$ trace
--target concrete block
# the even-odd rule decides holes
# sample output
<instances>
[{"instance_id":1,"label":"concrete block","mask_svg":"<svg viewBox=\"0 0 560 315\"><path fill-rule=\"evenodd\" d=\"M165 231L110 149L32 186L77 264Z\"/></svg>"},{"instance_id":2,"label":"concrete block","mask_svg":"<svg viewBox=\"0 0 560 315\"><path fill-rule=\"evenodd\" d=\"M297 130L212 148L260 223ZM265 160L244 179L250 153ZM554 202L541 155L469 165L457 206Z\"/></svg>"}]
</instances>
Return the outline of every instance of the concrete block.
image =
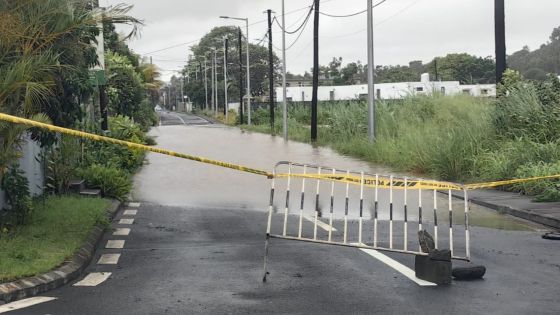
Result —
<instances>
[{"instance_id":1,"label":"concrete block","mask_svg":"<svg viewBox=\"0 0 560 315\"><path fill-rule=\"evenodd\" d=\"M451 283L452 264L451 261L437 260L430 259L430 257L426 256L417 255L415 258L415 272L417 277L423 280L429 281L435 283L439 285L446 285Z\"/></svg>"}]
</instances>

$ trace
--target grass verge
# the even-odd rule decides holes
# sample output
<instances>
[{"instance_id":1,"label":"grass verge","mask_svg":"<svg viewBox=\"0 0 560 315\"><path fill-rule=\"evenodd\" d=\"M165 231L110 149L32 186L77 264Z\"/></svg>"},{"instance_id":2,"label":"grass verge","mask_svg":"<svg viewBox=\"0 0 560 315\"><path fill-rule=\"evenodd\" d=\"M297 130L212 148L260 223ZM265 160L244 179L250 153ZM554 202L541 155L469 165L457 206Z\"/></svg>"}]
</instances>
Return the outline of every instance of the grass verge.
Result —
<instances>
[{"instance_id":1,"label":"grass verge","mask_svg":"<svg viewBox=\"0 0 560 315\"><path fill-rule=\"evenodd\" d=\"M28 224L18 228L10 234L0 236L0 282L5 282L19 278L32 276L46 272L60 265L77 251L89 235L96 224L107 224L106 210L110 203L108 199L77 197L79 196L64 196L62 197L50 197L45 200L44 207L42 199L37 200L34 206L35 210Z\"/></svg>"}]
</instances>

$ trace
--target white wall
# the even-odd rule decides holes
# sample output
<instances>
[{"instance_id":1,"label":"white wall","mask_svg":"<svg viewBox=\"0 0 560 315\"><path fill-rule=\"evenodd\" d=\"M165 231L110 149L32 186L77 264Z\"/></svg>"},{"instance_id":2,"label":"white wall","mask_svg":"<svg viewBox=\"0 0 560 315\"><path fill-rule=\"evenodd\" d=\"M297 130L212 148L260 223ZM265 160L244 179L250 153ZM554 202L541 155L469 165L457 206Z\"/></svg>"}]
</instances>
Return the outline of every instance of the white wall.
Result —
<instances>
[{"instance_id":1,"label":"white wall","mask_svg":"<svg viewBox=\"0 0 560 315\"><path fill-rule=\"evenodd\" d=\"M494 84L482 85L460 85L460 81L451 81L435 82L425 81L422 82L379 83L375 85L375 97L379 99L401 99L410 95L429 95L435 92L439 92L448 95L455 95L461 93L466 90L473 96L496 96L496 89ZM352 100L359 99L360 96L367 97L368 91L367 85L330 86L318 86L318 101L341 100ZM287 87L287 98L294 102L299 102L304 101L309 103L312 99L312 87ZM276 93L278 102L283 102L282 88L278 87ZM485 90L487 94L481 93Z\"/></svg>"},{"instance_id":2,"label":"white wall","mask_svg":"<svg viewBox=\"0 0 560 315\"><path fill-rule=\"evenodd\" d=\"M32 196L37 196L41 195L43 191L44 177L42 164L36 160L40 157L41 150L40 146L36 142L32 141L27 137L27 141L22 146L21 150L22 152L22 156L19 160L20 169L24 171L26 177L29 183L29 189ZM5 199L4 192L0 190L0 208L5 207Z\"/></svg>"}]
</instances>

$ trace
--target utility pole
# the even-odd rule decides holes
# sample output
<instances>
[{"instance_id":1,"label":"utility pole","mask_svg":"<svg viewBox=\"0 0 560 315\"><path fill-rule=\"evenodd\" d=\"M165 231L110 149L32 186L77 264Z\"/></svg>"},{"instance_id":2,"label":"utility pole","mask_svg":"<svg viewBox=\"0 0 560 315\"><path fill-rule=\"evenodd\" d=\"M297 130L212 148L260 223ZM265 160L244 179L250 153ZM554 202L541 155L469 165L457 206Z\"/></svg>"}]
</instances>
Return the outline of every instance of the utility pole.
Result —
<instances>
[{"instance_id":1,"label":"utility pole","mask_svg":"<svg viewBox=\"0 0 560 315\"><path fill-rule=\"evenodd\" d=\"M212 110L214 109L216 100L215 97L215 91L214 93L215 87L215 77L214 79L215 73L215 63L214 58L212 58L211 71L211 100ZM214 53L212 50L212 54Z\"/></svg>"},{"instance_id":2,"label":"utility pole","mask_svg":"<svg viewBox=\"0 0 560 315\"><path fill-rule=\"evenodd\" d=\"M247 60L246 65L246 70L247 82L246 86L247 92L247 100L248 120L248 125L251 125L251 115L252 111L251 104L251 91L250 70L250 53L249 32L249 22L248 17L246 20L245 18L246 26L246 55Z\"/></svg>"},{"instance_id":3,"label":"utility pole","mask_svg":"<svg viewBox=\"0 0 560 315\"><path fill-rule=\"evenodd\" d=\"M268 27L269 49L269 98L270 116L270 120L271 134L274 134L274 114L275 116L274 109L274 74L273 53L272 30L272 10L268 9L267 11L268 19Z\"/></svg>"},{"instance_id":4,"label":"utility pole","mask_svg":"<svg viewBox=\"0 0 560 315\"><path fill-rule=\"evenodd\" d=\"M205 55L204 58L204 77L205 95L205 110L208 110L208 93L207 76L207 59Z\"/></svg>"},{"instance_id":5,"label":"utility pole","mask_svg":"<svg viewBox=\"0 0 560 315\"><path fill-rule=\"evenodd\" d=\"M184 77L182 77L181 80L181 103L183 103L185 107L186 110L186 105L184 93Z\"/></svg>"},{"instance_id":6,"label":"utility pole","mask_svg":"<svg viewBox=\"0 0 560 315\"><path fill-rule=\"evenodd\" d=\"M373 18L373 13L372 0L368 0L367 3L368 7L367 12L367 31L368 53L368 137L371 142L375 142L376 137L375 122L375 113L376 109L375 100L374 73L375 68L374 61L374 47Z\"/></svg>"},{"instance_id":7,"label":"utility pole","mask_svg":"<svg viewBox=\"0 0 560 315\"><path fill-rule=\"evenodd\" d=\"M97 45L96 49L98 61L99 65L94 67L93 71L94 71L96 79L98 85L99 97L99 104L101 119L101 130L106 131L109 129L108 124L108 99L106 89L105 63L104 46L104 27L103 22L99 22L97 26L100 30L98 36L96 37ZM94 8L99 8L99 0L94 0L92 4Z\"/></svg>"},{"instance_id":8,"label":"utility pole","mask_svg":"<svg viewBox=\"0 0 560 315\"><path fill-rule=\"evenodd\" d=\"M228 94L227 73L228 53L228 39L226 36L224 39L224 70L223 68L224 74L224 101L225 99L224 106L224 114L226 122L227 122L228 118Z\"/></svg>"},{"instance_id":9,"label":"utility pole","mask_svg":"<svg viewBox=\"0 0 560 315\"><path fill-rule=\"evenodd\" d=\"M438 57L434 58L434 64L435 76L435 80L436 82L439 81L438 69L437 62L437 58Z\"/></svg>"},{"instance_id":10,"label":"utility pole","mask_svg":"<svg viewBox=\"0 0 560 315\"><path fill-rule=\"evenodd\" d=\"M214 81L215 79L214 85L215 89L214 90L215 95L214 96L215 101L214 106L214 114L216 118L218 111L218 80L217 75L218 77L217 64L217 50L215 49L213 53L214 53Z\"/></svg>"},{"instance_id":11,"label":"utility pole","mask_svg":"<svg viewBox=\"0 0 560 315\"><path fill-rule=\"evenodd\" d=\"M285 2L286 1L282 0L282 66L282 71L283 75L282 79L283 99L283 136L285 141L289 140L288 139L287 108L287 102L286 79L286 35L285 12Z\"/></svg>"},{"instance_id":12,"label":"utility pole","mask_svg":"<svg viewBox=\"0 0 560 315\"><path fill-rule=\"evenodd\" d=\"M504 0L495 0L495 43L496 65L496 84L501 83L503 75L507 67L506 62L506 53L505 30L505 9Z\"/></svg>"},{"instance_id":13,"label":"utility pole","mask_svg":"<svg viewBox=\"0 0 560 315\"><path fill-rule=\"evenodd\" d=\"M313 44L314 48L313 59L313 87L312 94L311 117L311 141L316 143L317 139L317 132L318 100L319 68L319 16L320 12L319 10L320 0L314 0L314 33Z\"/></svg>"},{"instance_id":14,"label":"utility pole","mask_svg":"<svg viewBox=\"0 0 560 315\"><path fill-rule=\"evenodd\" d=\"M239 109L240 117L240 124L243 125L244 123L244 118L243 85L243 64L242 60L243 56L242 47L242 33L241 28L238 28L238 39L239 61L239 93L240 105Z\"/></svg>"}]
</instances>

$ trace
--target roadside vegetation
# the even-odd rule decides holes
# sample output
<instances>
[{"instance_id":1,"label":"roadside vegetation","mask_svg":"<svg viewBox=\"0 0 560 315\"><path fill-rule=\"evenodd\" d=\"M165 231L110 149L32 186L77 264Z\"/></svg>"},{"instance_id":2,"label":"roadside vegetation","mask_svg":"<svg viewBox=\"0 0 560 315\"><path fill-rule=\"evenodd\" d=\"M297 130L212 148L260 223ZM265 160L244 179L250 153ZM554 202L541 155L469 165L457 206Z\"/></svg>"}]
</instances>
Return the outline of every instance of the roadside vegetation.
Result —
<instances>
[{"instance_id":1,"label":"roadside vegetation","mask_svg":"<svg viewBox=\"0 0 560 315\"><path fill-rule=\"evenodd\" d=\"M137 143L153 145L154 141L145 134L158 120L154 109L162 86L159 70L130 50L125 41L137 34L143 22L129 15L130 5L116 5L102 10L91 5L96 1L82 0L55 0L49 1L19 0L0 2L0 112L65 127L108 136ZM108 199L83 198L71 194L69 185L72 180L83 179L89 188L99 188L103 197L123 200L131 190L131 176L143 163L145 153L120 146L65 136L0 121L0 187L4 194L6 205L0 212L0 281L38 273L57 266L74 253L94 225L104 221ZM34 140L40 147L41 154L35 158L42 166L45 179L41 187L32 187L19 165L23 143ZM109 131L102 131L98 83L92 69L99 64L96 48L96 37L103 31L105 50L105 72L109 119ZM116 24L132 25L130 34L116 34ZM45 192L43 196L32 196L36 188Z\"/></svg>"},{"instance_id":2,"label":"roadside vegetation","mask_svg":"<svg viewBox=\"0 0 560 315\"><path fill-rule=\"evenodd\" d=\"M498 100L472 97L467 95L447 96L442 95L409 97L403 100L377 102L376 122L377 140L375 144L370 144L367 138L367 103L356 101L320 104L318 119L318 144L329 146L343 154L360 158L366 161L388 165L398 170L445 180L465 182L488 181L556 174L560 174L560 139L560 81L552 76L541 82L525 81L516 71L508 71L498 93L502 94ZM289 135L292 140L310 142L310 110L308 105L292 104L289 109ZM529 183L509 186L504 188L534 196L540 201L560 200L559 180L543 180ZM253 113L253 126L242 126L246 129L266 133L270 132L268 109L259 109ZM280 135L282 126L281 111L277 110L275 133Z\"/></svg>"},{"instance_id":3,"label":"roadside vegetation","mask_svg":"<svg viewBox=\"0 0 560 315\"><path fill-rule=\"evenodd\" d=\"M0 239L0 283L5 281L34 275L46 272L58 266L77 251L83 244L96 224L107 224L105 212L109 204L109 200L97 198L63 197L50 197L45 200L43 206L43 200L39 199L34 202L34 208L37 209L26 225L19 227Z\"/></svg>"}]
</instances>

